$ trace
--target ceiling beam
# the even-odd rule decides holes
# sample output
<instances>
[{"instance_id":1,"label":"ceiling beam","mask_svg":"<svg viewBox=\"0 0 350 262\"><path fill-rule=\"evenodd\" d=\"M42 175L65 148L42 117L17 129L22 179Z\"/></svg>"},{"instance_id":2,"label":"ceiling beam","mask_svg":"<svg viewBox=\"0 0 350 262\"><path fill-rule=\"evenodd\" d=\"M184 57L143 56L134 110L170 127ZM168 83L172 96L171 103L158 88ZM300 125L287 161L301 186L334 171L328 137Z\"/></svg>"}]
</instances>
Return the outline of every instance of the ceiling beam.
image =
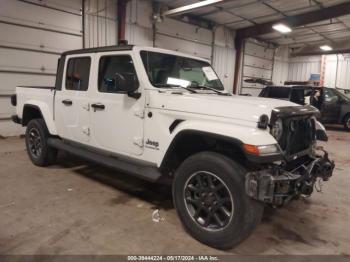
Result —
<instances>
[{"instance_id":1,"label":"ceiling beam","mask_svg":"<svg viewBox=\"0 0 350 262\"><path fill-rule=\"evenodd\" d=\"M172 16L176 16L181 15L188 13L193 12L205 7L214 6L217 4L220 4L226 2L233 1L231 0L205 0L200 2L199 2L183 6L177 8L171 9L161 14L164 16L168 16L168 17Z\"/></svg>"},{"instance_id":2,"label":"ceiling beam","mask_svg":"<svg viewBox=\"0 0 350 262\"><path fill-rule=\"evenodd\" d=\"M289 16L283 19L278 20L265 23L237 30L236 35L236 39L243 39L251 37L255 37L261 35L270 33L275 32L272 26L277 23L285 23L292 27L295 27L317 22L334 18L345 15L350 13L350 1L345 3L341 4L302 14L293 16Z\"/></svg>"}]
</instances>

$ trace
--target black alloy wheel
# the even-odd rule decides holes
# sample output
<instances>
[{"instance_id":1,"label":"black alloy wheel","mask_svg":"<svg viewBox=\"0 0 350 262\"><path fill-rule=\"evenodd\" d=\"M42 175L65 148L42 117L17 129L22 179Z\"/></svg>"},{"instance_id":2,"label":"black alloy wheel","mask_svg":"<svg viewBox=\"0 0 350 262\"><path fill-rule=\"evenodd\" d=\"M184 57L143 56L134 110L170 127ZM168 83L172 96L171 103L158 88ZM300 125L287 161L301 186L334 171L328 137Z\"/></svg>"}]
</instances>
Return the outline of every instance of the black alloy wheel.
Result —
<instances>
[{"instance_id":1,"label":"black alloy wheel","mask_svg":"<svg viewBox=\"0 0 350 262\"><path fill-rule=\"evenodd\" d=\"M28 132L29 133L28 144L30 152L30 153L34 158L38 158L41 156L42 152L42 143L39 131L38 130L36 127L32 127Z\"/></svg>"},{"instance_id":2,"label":"black alloy wheel","mask_svg":"<svg viewBox=\"0 0 350 262\"><path fill-rule=\"evenodd\" d=\"M46 166L54 163L56 159L57 154L57 150L49 146L47 142L50 136L49 132L43 119L33 119L29 121L27 127L25 137L27 152L33 164L40 166Z\"/></svg>"},{"instance_id":3,"label":"black alloy wheel","mask_svg":"<svg viewBox=\"0 0 350 262\"><path fill-rule=\"evenodd\" d=\"M234 208L234 204L232 196L228 188L220 178L211 172L203 171L198 171L191 175L185 184L184 199L187 210L197 224L206 230L213 231L224 229L230 222L233 216Z\"/></svg>"},{"instance_id":4,"label":"black alloy wheel","mask_svg":"<svg viewBox=\"0 0 350 262\"><path fill-rule=\"evenodd\" d=\"M173 182L173 198L175 207L178 215L185 229L195 238L203 243L216 248L225 249L231 248L238 244L249 236L260 221L264 207L263 203L258 202L252 199L246 194L245 187L245 178L247 171L243 166L234 160L220 153L206 151L197 153L187 158L176 171Z\"/></svg>"}]
</instances>

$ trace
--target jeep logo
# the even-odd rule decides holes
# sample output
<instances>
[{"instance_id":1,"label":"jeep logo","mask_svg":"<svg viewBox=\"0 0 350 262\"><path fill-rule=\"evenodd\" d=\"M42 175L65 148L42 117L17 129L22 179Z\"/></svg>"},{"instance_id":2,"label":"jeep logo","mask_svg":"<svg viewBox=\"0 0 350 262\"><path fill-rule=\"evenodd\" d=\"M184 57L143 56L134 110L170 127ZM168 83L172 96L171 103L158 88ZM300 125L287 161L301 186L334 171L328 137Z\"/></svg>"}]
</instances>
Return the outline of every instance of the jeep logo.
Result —
<instances>
[{"instance_id":1,"label":"jeep logo","mask_svg":"<svg viewBox=\"0 0 350 262\"><path fill-rule=\"evenodd\" d=\"M157 148L159 147L159 142L155 141L150 141L152 140L148 139L147 138L146 145Z\"/></svg>"}]
</instances>

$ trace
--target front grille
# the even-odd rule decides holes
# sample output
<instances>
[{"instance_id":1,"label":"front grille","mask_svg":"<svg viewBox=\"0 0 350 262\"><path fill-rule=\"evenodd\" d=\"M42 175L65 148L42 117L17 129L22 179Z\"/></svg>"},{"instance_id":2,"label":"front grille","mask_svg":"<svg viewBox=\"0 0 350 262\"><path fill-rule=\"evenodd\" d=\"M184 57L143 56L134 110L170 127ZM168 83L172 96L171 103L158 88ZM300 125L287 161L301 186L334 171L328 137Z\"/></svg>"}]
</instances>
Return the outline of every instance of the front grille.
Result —
<instances>
[{"instance_id":1,"label":"front grille","mask_svg":"<svg viewBox=\"0 0 350 262\"><path fill-rule=\"evenodd\" d=\"M315 138L315 121L309 116L300 116L298 117L293 117L282 119L283 125L283 131L281 139L278 141L280 146L284 152L288 155L293 155L310 148Z\"/></svg>"}]
</instances>

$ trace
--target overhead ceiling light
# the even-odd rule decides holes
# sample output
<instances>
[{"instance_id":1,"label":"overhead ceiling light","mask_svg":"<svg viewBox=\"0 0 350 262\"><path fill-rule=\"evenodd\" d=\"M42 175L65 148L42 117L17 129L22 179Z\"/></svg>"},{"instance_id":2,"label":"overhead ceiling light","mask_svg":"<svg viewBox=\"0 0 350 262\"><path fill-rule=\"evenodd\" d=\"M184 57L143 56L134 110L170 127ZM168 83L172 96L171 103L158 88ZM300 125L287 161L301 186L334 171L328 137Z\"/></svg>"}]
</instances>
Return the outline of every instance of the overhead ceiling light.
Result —
<instances>
[{"instance_id":1,"label":"overhead ceiling light","mask_svg":"<svg viewBox=\"0 0 350 262\"><path fill-rule=\"evenodd\" d=\"M330 46L328 45L323 45L319 47L321 48L320 49L324 51L330 51L334 49Z\"/></svg>"},{"instance_id":2,"label":"overhead ceiling light","mask_svg":"<svg viewBox=\"0 0 350 262\"><path fill-rule=\"evenodd\" d=\"M284 34L289 33L293 30L288 26L284 24L280 23L277 24L273 25L272 28L277 31Z\"/></svg>"},{"instance_id":3,"label":"overhead ceiling light","mask_svg":"<svg viewBox=\"0 0 350 262\"><path fill-rule=\"evenodd\" d=\"M214 5L219 4L230 1L233 1L231 0L204 0L202 1L198 1L195 3L183 6L178 7L164 12L162 15L165 16L176 16L192 12L205 7L209 7Z\"/></svg>"}]
</instances>

